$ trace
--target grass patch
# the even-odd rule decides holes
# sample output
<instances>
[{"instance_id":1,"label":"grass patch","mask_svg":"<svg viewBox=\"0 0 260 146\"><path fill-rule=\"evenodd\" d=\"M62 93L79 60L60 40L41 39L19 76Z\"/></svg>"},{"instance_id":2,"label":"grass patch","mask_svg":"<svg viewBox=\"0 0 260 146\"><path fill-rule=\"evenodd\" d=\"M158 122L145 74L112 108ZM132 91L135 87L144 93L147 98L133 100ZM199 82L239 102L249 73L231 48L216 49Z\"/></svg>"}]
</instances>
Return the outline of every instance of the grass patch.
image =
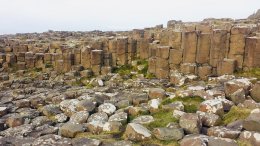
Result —
<instances>
[{"instance_id":1,"label":"grass patch","mask_svg":"<svg viewBox=\"0 0 260 146\"><path fill-rule=\"evenodd\" d=\"M174 140L165 141L159 140L155 138L152 138L151 140L140 142L135 142L134 141L133 146L138 146L143 145L147 146L151 145L166 146L179 146L178 142Z\"/></svg>"},{"instance_id":2,"label":"grass patch","mask_svg":"<svg viewBox=\"0 0 260 146\"><path fill-rule=\"evenodd\" d=\"M151 73L147 73L145 77L145 78L149 79L153 79L157 77L155 75Z\"/></svg>"},{"instance_id":3,"label":"grass patch","mask_svg":"<svg viewBox=\"0 0 260 146\"><path fill-rule=\"evenodd\" d=\"M178 122L178 120L174 118L171 111L159 110L161 111L152 114L153 118L154 116L154 121L150 123L147 125L146 125L148 129L153 130L153 128L164 127L166 127L168 123L169 124L171 122Z\"/></svg>"},{"instance_id":4,"label":"grass patch","mask_svg":"<svg viewBox=\"0 0 260 146\"><path fill-rule=\"evenodd\" d=\"M45 68L53 68L53 65L50 63L46 63L45 66Z\"/></svg>"},{"instance_id":5,"label":"grass patch","mask_svg":"<svg viewBox=\"0 0 260 146\"><path fill-rule=\"evenodd\" d=\"M184 106L184 111L188 113L194 113L198 110L200 103L204 101L204 99L200 97L196 96L192 97L176 97L172 99L170 99L168 98L162 101L161 105L165 105L178 101L182 102Z\"/></svg>"},{"instance_id":6,"label":"grass patch","mask_svg":"<svg viewBox=\"0 0 260 146\"><path fill-rule=\"evenodd\" d=\"M256 80L260 80L260 68L254 68L248 71L239 71L235 73L236 76L243 77L253 77L258 79Z\"/></svg>"},{"instance_id":7,"label":"grass patch","mask_svg":"<svg viewBox=\"0 0 260 146\"><path fill-rule=\"evenodd\" d=\"M222 121L224 125L226 125L237 120L244 119L248 117L251 111L250 109L244 108L240 108L236 106L233 106L230 111L223 116Z\"/></svg>"}]
</instances>

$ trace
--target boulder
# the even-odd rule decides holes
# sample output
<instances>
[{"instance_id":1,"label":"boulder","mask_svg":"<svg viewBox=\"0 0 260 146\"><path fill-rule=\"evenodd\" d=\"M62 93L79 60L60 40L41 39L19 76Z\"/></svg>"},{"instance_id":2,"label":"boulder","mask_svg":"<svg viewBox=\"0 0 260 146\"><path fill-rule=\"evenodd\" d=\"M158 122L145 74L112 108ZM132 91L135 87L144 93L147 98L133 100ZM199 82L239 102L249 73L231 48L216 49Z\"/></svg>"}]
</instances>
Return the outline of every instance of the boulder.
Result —
<instances>
[{"instance_id":1,"label":"boulder","mask_svg":"<svg viewBox=\"0 0 260 146\"><path fill-rule=\"evenodd\" d=\"M123 128L123 127L122 123L118 122L106 122L103 126L103 131L111 133L118 133L122 132Z\"/></svg>"},{"instance_id":2,"label":"boulder","mask_svg":"<svg viewBox=\"0 0 260 146\"><path fill-rule=\"evenodd\" d=\"M117 112L119 113L115 113L115 114L110 116L108 120L110 122L119 122L123 124L126 124L127 122L127 117L128 119L127 113L123 112Z\"/></svg>"},{"instance_id":3,"label":"boulder","mask_svg":"<svg viewBox=\"0 0 260 146\"><path fill-rule=\"evenodd\" d=\"M101 141L100 140L88 138L83 137L81 138L76 138L72 139L71 143L72 143L73 146L100 146L101 145Z\"/></svg>"},{"instance_id":4,"label":"boulder","mask_svg":"<svg viewBox=\"0 0 260 146\"><path fill-rule=\"evenodd\" d=\"M76 124L81 124L86 123L87 120L89 116L89 113L86 111L82 111L72 114L72 116L70 118L69 122Z\"/></svg>"},{"instance_id":5,"label":"boulder","mask_svg":"<svg viewBox=\"0 0 260 146\"><path fill-rule=\"evenodd\" d=\"M144 116L140 116L136 118L131 121L132 123L143 124L148 124L154 121L154 118L152 116L148 115L142 115Z\"/></svg>"},{"instance_id":6,"label":"boulder","mask_svg":"<svg viewBox=\"0 0 260 146\"><path fill-rule=\"evenodd\" d=\"M98 108L98 111L101 112L103 112L109 115L112 115L116 110L116 108L113 104L109 103L103 103L105 104L101 104Z\"/></svg>"},{"instance_id":7,"label":"boulder","mask_svg":"<svg viewBox=\"0 0 260 146\"><path fill-rule=\"evenodd\" d=\"M237 105L237 104L242 103L246 100L245 91L242 89L238 89L238 90L231 94L230 97L233 102Z\"/></svg>"},{"instance_id":8,"label":"boulder","mask_svg":"<svg viewBox=\"0 0 260 146\"><path fill-rule=\"evenodd\" d=\"M84 111L91 112L96 108L96 104L92 103L94 102L90 100L85 99L87 100L83 100L79 101L77 105L76 106L77 111Z\"/></svg>"},{"instance_id":9,"label":"boulder","mask_svg":"<svg viewBox=\"0 0 260 146\"><path fill-rule=\"evenodd\" d=\"M133 123L129 123L126 128L125 133L126 139L134 141L143 141L150 140L152 137L151 131L150 131L146 128L143 126L139 124Z\"/></svg>"},{"instance_id":10,"label":"boulder","mask_svg":"<svg viewBox=\"0 0 260 146\"><path fill-rule=\"evenodd\" d=\"M8 107L0 107L0 117L1 117L7 114L8 112Z\"/></svg>"},{"instance_id":11,"label":"boulder","mask_svg":"<svg viewBox=\"0 0 260 146\"><path fill-rule=\"evenodd\" d=\"M66 123L61 127L59 131L61 135L65 137L72 138L76 136L76 134L77 134L84 131L84 129L82 125L78 124L76 124L68 122L69 123Z\"/></svg>"},{"instance_id":12,"label":"boulder","mask_svg":"<svg viewBox=\"0 0 260 146\"><path fill-rule=\"evenodd\" d=\"M244 90L246 95L250 94L249 93L250 87L251 89L252 84L248 79L244 78L240 79L235 79L228 81L224 83L224 88L226 96L229 97L235 92L239 89L243 89Z\"/></svg>"},{"instance_id":13,"label":"boulder","mask_svg":"<svg viewBox=\"0 0 260 146\"><path fill-rule=\"evenodd\" d=\"M45 135L40 137L35 140L34 141L32 144L32 146L47 145L65 146L71 146L71 140L69 138L65 138L58 135L52 134L47 134L49 135Z\"/></svg>"},{"instance_id":14,"label":"boulder","mask_svg":"<svg viewBox=\"0 0 260 146\"><path fill-rule=\"evenodd\" d=\"M158 111L159 110L160 102L161 104L161 99L157 98L159 99L151 99L148 103L148 107L150 112L153 113Z\"/></svg>"},{"instance_id":15,"label":"boulder","mask_svg":"<svg viewBox=\"0 0 260 146\"><path fill-rule=\"evenodd\" d=\"M23 117L19 115L13 115L15 116L8 117L6 120L6 125L9 127L14 127L18 126L23 125L25 121L24 117Z\"/></svg>"},{"instance_id":16,"label":"boulder","mask_svg":"<svg viewBox=\"0 0 260 146\"><path fill-rule=\"evenodd\" d=\"M240 135L238 140L244 144L255 146L256 146L260 145L260 139L259 141L260 135L260 133L259 132L249 131L243 131Z\"/></svg>"},{"instance_id":17,"label":"boulder","mask_svg":"<svg viewBox=\"0 0 260 146\"><path fill-rule=\"evenodd\" d=\"M168 104L164 105L162 105L162 109L167 110L174 111L175 110L184 111L184 104L183 106L182 102L178 101Z\"/></svg>"},{"instance_id":18,"label":"boulder","mask_svg":"<svg viewBox=\"0 0 260 146\"><path fill-rule=\"evenodd\" d=\"M62 113L62 112L58 106L52 104L48 104L50 105L47 105L42 108L42 112L45 116L49 117L54 116L58 114Z\"/></svg>"},{"instance_id":19,"label":"boulder","mask_svg":"<svg viewBox=\"0 0 260 146\"><path fill-rule=\"evenodd\" d=\"M91 122L100 121L107 122L108 120L108 115L107 114L102 112L97 112L99 113L95 113L91 115L90 115L87 121L88 123Z\"/></svg>"},{"instance_id":20,"label":"boulder","mask_svg":"<svg viewBox=\"0 0 260 146\"><path fill-rule=\"evenodd\" d=\"M201 112L202 111L197 111L197 112L199 115L201 119L202 124L203 126L207 126L210 127L219 125L221 123L221 119L220 116L216 115L216 114Z\"/></svg>"},{"instance_id":21,"label":"boulder","mask_svg":"<svg viewBox=\"0 0 260 146\"><path fill-rule=\"evenodd\" d=\"M249 116L244 120L243 125L244 129L248 130L249 131L253 131L260 132L260 109L258 108L253 110L252 110Z\"/></svg>"},{"instance_id":22,"label":"boulder","mask_svg":"<svg viewBox=\"0 0 260 146\"><path fill-rule=\"evenodd\" d=\"M219 115L223 115L224 113L224 108L222 102L218 99L211 99L213 100L209 100L203 101L200 105L199 110L203 112L211 113Z\"/></svg>"},{"instance_id":23,"label":"boulder","mask_svg":"<svg viewBox=\"0 0 260 146\"><path fill-rule=\"evenodd\" d=\"M229 128L222 126L215 126L217 127L212 127L207 130L207 135L209 136L213 136L217 137L226 138L234 139L238 138L238 137L241 132L240 130Z\"/></svg>"},{"instance_id":24,"label":"boulder","mask_svg":"<svg viewBox=\"0 0 260 146\"><path fill-rule=\"evenodd\" d=\"M161 140L179 140L183 138L184 134L184 133L183 129L169 128L155 128L153 131L154 136L158 139Z\"/></svg>"},{"instance_id":25,"label":"boulder","mask_svg":"<svg viewBox=\"0 0 260 146\"><path fill-rule=\"evenodd\" d=\"M185 114L185 112L177 110L174 110L173 113L173 117L177 119L181 119L179 118Z\"/></svg>"},{"instance_id":26,"label":"boulder","mask_svg":"<svg viewBox=\"0 0 260 146\"><path fill-rule=\"evenodd\" d=\"M258 81L253 87L251 91L250 92L251 97L257 102L260 102L260 81Z\"/></svg>"},{"instance_id":27,"label":"boulder","mask_svg":"<svg viewBox=\"0 0 260 146\"><path fill-rule=\"evenodd\" d=\"M180 146L207 146L209 137L205 135L195 134L189 134L191 135L186 135L180 142Z\"/></svg>"},{"instance_id":28,"label":"boulder","mask_svg":"<svg viewBox=\"0 0 260 146\"><path fill-rule=\"evenodd\" d=\"M77 99L70 99L66 100L63 100L60 104L60 108L67 116L71 116L74 112L75 114L77 110L76 111L76 106L79 102L79 100Z\"/></svg>"},{"instance_id":29,"label":"boulder","mask_svg":"<svg viewBox=\"0 0 260 146\"><path fill-rule=\"evenodd\" d=\"M235 140L227 138L213 137L209 137L208 144L208 146L228 146L226 145L231 146L238 146L237 142Z\"/></svg>"},{"instance_id":30,"label":"boulder","mask_svg":"<svg viewBox=\"0 0 260 146\"><path fill-rule=\"evenodd\" d=\"M160 88L150 88L149 90L149 94L148 95L150 99L163 98L165 97L165 90Z\"/></svg>"},{"instance_id":31,"label":"boulder","mask_svg":"<svg viewBox=\"0 0 260 146\"><path fill-rule=\"evenodd\" d=\"M190 113L186 113L184 114L180 117L180 118L179 122L182 129L183 128L185 132L185 133L190 134L199 134L201 130L202 125L199 117L198 114Z\"/></svg>"}]
</instances>

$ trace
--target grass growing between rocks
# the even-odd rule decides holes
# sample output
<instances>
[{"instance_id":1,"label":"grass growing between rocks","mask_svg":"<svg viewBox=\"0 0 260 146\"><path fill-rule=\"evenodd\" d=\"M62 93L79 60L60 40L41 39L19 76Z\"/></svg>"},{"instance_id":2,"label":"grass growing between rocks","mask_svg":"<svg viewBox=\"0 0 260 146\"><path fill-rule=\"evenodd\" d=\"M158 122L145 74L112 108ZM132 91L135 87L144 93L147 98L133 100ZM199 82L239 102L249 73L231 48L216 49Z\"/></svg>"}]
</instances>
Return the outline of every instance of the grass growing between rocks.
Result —
<instances>
[{"instance_id":1,"label":"grass growing between rocks","mask_svg":"<svg viewBox=\"0 0 260 146\"><path fill-rule=\"evenodd\" d=\"M251 111L250 109L244 108L240 108L236 106L233 106L229 112L225 114L222 118L223 125L226 125L237 120L239 120L246 119L249 115Z\"/></svg>"},{"instance_id":2,"label":"grass growing between rocks","mask_svg":"<svg viewBox=\"0 0 260 146\"><path fill-rule=\"evenodd\" d=\"M188 113L194 113L198 110L200 103L204 101L204 99L200 97L196 96L192 97L176 97L172 99L170 99L168 98L162 101L161 105L165 105L178 101L182 102L184 106L184 111Z\"/></svg>"},{"instance_id":3,"label":"grass growing between rocks","mask_svg":"<svg viewBox=\"0 0 260 146\"><path fill-rule=\"evenodd\" d=\"M178 122L178 120L173 117L172 112L172 111L161 110L155 113L151 114L153 116L154 120L154 121L150 123L147 125L146 125L148 129L153 130L153 128L164 127L168 126L166 125L172 122Z\"/></svg>"},{"instance_id":4,"label":"grass growing between rocks","mask_svg":"<svg viewBox=\"0 0 260 146\"><path fill-rule=\"evenodd\" d=\"M260 80L260 68L256 68L252 69L248 71L239 71L235 73L236 76L243 77L253 77L258 79L256 80Z\"/></svg>"},{"instance_id":5,"label":"grass growing between rocks","mask_svg":"<svg viewBox=\"0 0 260 146\"><path fill-rule=\"evenodd\" d=\"M141 142L137 142L133 143L133 146L139 146L141 145L146 146L150 146L154 145L158 146L156 145L161 146L179 146L178 142L174 140L164 141L159 140L155 138L154 138L151 140Z\"/></svg>"}]
</instances>

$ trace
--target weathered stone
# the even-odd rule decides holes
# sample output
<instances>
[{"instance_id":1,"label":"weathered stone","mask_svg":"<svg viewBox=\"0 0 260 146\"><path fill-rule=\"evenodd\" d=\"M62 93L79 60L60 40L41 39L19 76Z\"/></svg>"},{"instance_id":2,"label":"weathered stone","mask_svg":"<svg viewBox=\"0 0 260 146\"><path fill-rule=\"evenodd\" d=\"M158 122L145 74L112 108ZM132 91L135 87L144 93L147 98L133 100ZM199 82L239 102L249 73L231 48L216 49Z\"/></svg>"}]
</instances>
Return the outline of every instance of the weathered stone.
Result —
<instances>
[{"instance_id":1,"label":"weathered stone","mask_svg":"<svg viewBox=\"0 0 260 146\"><path fill-rule=\"evenodd\" d=\"M52 134L48 134L50 135L45 135L38 138L32 143L32 146L47 145L65 146L71 146L71 140L67 138L62 137L58 135Z\"/></svg>"},{"instance_id":2,"label":"weathered stone","mask_svg":"<svg viewBox=\"0 0 260 146\"><path fill-rule=\"evenodd\" d=\"M86 122L87 122L88 116L89 118L89 113L86 111L82 111L72 114L72 116L70 118L69 122L76 124L82 124Z\"/></svg>"},{"instance_id":3,"label":"weathered stone","mask_svg":"<svg viewBox=\"0 0 260 146\"><path fill-rule=\"evenodd\" d=\"M250 92L251 97L257 102L260 102L260 81L258 81L253 87L251 91Z\"/></svg>"},{"instance_id":4,"label":"weathered stone","mask_svg":"<svg viewBox=\"0 0 260 146\"><path fill-rule=\"evenodd\" d=\"M209 143L208 142L209 137L205 135L193 134L189 134L191 135L186 135L180 142L180 146L205 146Z\"/></svg>"},{"instance_id":5,"label":"weathered stone","mask_svg":"<svg viewBox=\"0 0 260 146\"><path fill-rule=\"evenodd\" d=\"M165 97L165 90L160 88L152 88L150 89L149 90L149 95L148 95L150 99L163 98Z\"/></svg>"},{"instance_id":6,"label":"weathered stone","mask_svg":"<svg viewBox=\"0 0 260 146\"><path fill-rule=\"evenodd\" d=\"M243 89L244 89L246 95L250 94L249 93L250 87L251 89L252 83L247 79L233 79L235 80L231 80L227 82L225 82L224 87L226 96L229 97L230 97L232 93L236 92L237 90L242 88Z\"/></svg>"},{"instance_id":7,"label":"weathered stone","mask_svg":"<svg viewBox=\"0 0 260 146\"><path fill-rule=\"evenodd\" d=\"M7 114L8 112L8 107L0 107L0 117L1 117Z\"/></svg>"},{"instance_id":8,"label":"weathered stone","mask_svg":"<svg viewBox=\"0 0 260 146\"><path fill-rule=\"evenodd\" d=\"M103 104L98 107L98 111L101 112L103 112L109 115L111 115L116 111L116 107L112 104L110 103L105 103Z\"/></svg>"},{"instance_id":9,"label":"weathered stone","mask_svg":"<svg viewBox=\"0 0 260 146\"><path fill-rule=\"evenodd\" d=\"M181 119L179 118L185 114L185 112L177 110L174 110L173 113L173 117L177 119Z\"/></svg>"},{"instance_id":10,"label":"weathered stone","mask_svg":"<svg viewBox=\"0 0 260 146\"><path fill-rule=\"evenodd\" d=\"M103 131L113 133L118 133L122 132L123 128L123 127L122 123L118 122L106 122L103 127Z\"/></svg>"},{"instance_id":11,"label":"weathered stone","mask_svg":"<svg viewBox=\"0 0 260 146\"><path fill-rule=\"evenodd\" d=\"M197 112L200 116L202 124L202 125L212 127L212 126L216 126L220 124L221 123L221 119L220 116L219 116L215 114L210 113L206 113L198 111Z\"/></svg>"},{"instance_id":12,"label":"weathered stone","mask_svg":"<svg viewBox=\"0 0 260 146\"><path fill-rule=\"evenodd\" d=\"M77 111L84 111L91 112L96 108L96 104L94 103L92 102L94 101L89 100L85 99L87 100L83 100L79 101L79 102L76 106Z\"/></svg>"},{"instance_id":13,"label":"weathered stone","mask_svg":"<svg viewBox=\"0 0 260 146\"><path fill-rule=\"evenodd\" d=\"M169 104L163 105L162 104L162 109L173 111L174 110L184 111L184 104L183 106L182 102L177 101Z\"/></svg>"},{"instance_id":14,"label":"weathered stone","mask_svg":"<svg viewBox=\"0 0 260 146\"><path fill-rule=\"evenodd\" d=\"M43 107L42 111L44 115L49 117L54 116L57 114L58 114L62 112L59 108L58 106L51 104L49 105L47 105Z\"/></svg>"},{"instance_id":15,"label":"weathered stone","mask_svg":"<svg viewBox=\"0 0 260 146\"><path fill-rule=\"evenodd\" d=\"M231 95L230 97L233 102L237 105L237 104L242 103L246 100L245 93L246 92L242 89L239 89L232 94Z\"/></svg>"},{"instance_id":16,"label":"weathered stone","mask_svg":"<svg viewBox=\"0 0 260 146\"><path fill-rule=\"evenodd\" d=\"M224 113L224 109L223 105L221 101L217 99L211 99L213 100L209 100L203 101L200 105L199 110L203 112L211 113L219 115L223 115Z\"/></svg>"},{"instance_id":17,"label":"weathered stone","mask_svg":"<svg viewBox=\"0 0 260 146\"><path fill-rule=\"evenodd\" d=\"M152 116L148 115L142 115L144 116L140 116L136 118L131 121L132 123L143 124L148 124L154 121L154 118Z\"/></svg>"},{"instance_id":18,"label":"weathered stone","mask_svg":"<svg viewBox=\"0 0 260 146\"><path fill-rule=\"evenodd\" d=\"M62 136L66 137L71 138L75 137L76 135L77 134L84 131L83 126L79 124L75 124L68 122L69 123L66 123L60 128L59 132L60 132Z\"/></svg>"},{"instance_id":19,"label":"weathered stone","mask_svg":"<svg viewBox=\"0 0 260 146\"><path fill-rule=\"evenodd\" d=\"M68 99L70 100L65 100L60 103L60 109L68 116L70 116L74 113L76 113L76 106L79 102L79 100L75 99Z\"/></svg>"},{"instance_id":20,"label":"weathered stone","mask_svg":"<svg viewBox=\"0 0 260 146\"><path fill-rule=\"evenodd\" d=\"M249 116L244 120L243 125L244 128L249 131L255 131L260 132L260 110L259 108L257 109L252 110Z\"/></svg>"},{"instance_id":21,"label":"weathered stone","mask_svg":"<svg viewBox=\"0 0 260 146\"><path fill-rule=\"evenodd\" d=\"M15 116L12 116L6 119L6 123L8 127L16 127L24 124L25 120L24 117L22 117L18 115L13 115Z\"/></svg>"},{"instance_id":22,"label":"weathered stone","mask_svg":"<svg viewBox=\"0 0 260 146\"><path fill-rule=\"evenodd\" d=\"M126 124L127 122L127 113L123 112L118 112L120 113L115 113L115 114L110 116L108 120L110 122L119 122L123 124Z\"/></svg>"},{"instance_id":23,"label":"weathered stone","mask_svg":"<svg viewBox=\"0 0 260 146\"><path fill-rule=\"evenodd\" d=\"M158 139L161 140L179 140L183 138L184 134L184 133L183 129L166 128L165 128L155 128L153 131L154 136Z\"/></svg>"},{"instance_id":24,"label":"weathered stone","mask_svg":"<svg viewBox=\"0 0 260 146\"><path fill-rule=\"evenodd\" d=\"M159 110L160 102L161 104L161 99L151 99L148 103L148 107L150 112L153 113L158 111Z\"/></svg>"},{"instance_id":25,"label":"weathered stone","mask_svg":"<svg viewBox=\"0 0 260 146\"><path fill-rule=\"evenodd\" d=\"M128 140L137 141L143 141L150 140L152 137L151 132L143 126L139 124L133 123L129 123L126 128L125 135Z\"/></svg>"},{"instance_id":26,"label":"weathered stone","mask_svg":"<svg viewBox=\"0 0 260 146\"><path fill-rule=\"evenodd\" d=\"M209 137L208 144L208 146L221 146L225 145L234 146L238 146L237 142L234 140L226 138L213 137Z\"/></svg>"},{"instance_id":27,"label":"weathered stone","mask_svg":"<svg viewBox=\"0 0 260 146\"><path fill-rule=\"evenodd\" d=\"M226 138L234 139L238 138L239 135L241 131L239 130L228 128L222 126L218 126L216 127L212 127L207 130L207 134L208 136L212 136Z\"/></svg>"},{"instance_id":28,"label":"weathered stone","mask_svg":"<svg viewBox=\"0 0 260 146\"><path fill-rule=\"evenodd\" d=\"M179 121L181 128L183 128L185 132L185 133L192 134L199 134L201 130L202 125L199 117L198 114L188 113L183 114L180 118L180 123Z\"/></svg>"},{"instance_id":29,"label":"weathered stone","mask_svg":"<svg viewBox=\"0 0 260 146\"><path fill-rule=\"evenodd\" d=\"M243 143L244 144L255 146L260 145L260 140L259 142L260 134L259 132L248 131L244 131L240 134L239 139L239 141Z\"/></svg>"},{"instance_id":30,"label":"weathered stone","mask_svg":"<svg viewBox=\"0 0 260 146\"><path fill-rule=\"evenodd\" d=\"M98 112L100 113L95 113L89 116L88 121L87 119L88 124L90 122L100 121L107 122L108 120L108 115L107 114L102 112L103 113Z\"/></svg>"},{"instance_id":31,"label":"weathered stone","mask_svg":"<svg viewBox=\"0 0 260 146\"><path fill-rule=\"evenodd\" d=\"M96 139L84 138L73 138L71 142L73 146L100 146L101 145L101 141Z\"/></svg>"}]
</instances>

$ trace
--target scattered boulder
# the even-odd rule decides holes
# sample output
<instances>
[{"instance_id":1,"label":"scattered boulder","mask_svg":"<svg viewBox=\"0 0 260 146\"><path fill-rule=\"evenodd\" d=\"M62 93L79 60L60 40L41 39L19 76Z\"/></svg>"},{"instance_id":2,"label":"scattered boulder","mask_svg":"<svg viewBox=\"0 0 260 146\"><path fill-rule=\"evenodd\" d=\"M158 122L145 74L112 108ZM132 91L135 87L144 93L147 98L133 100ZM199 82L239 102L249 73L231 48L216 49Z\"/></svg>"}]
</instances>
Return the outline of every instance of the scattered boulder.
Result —
<instances>
[{"instance_id":1,"label":"scattered boulder","mask_svg":"<svg viewBox=\"0 0 260 146\"><path fill-rule=\"evenodd\" d=\"M16 115L12 116L8 118L7 117L6 124L8 127L14 127L18 126L23 125L25 121L24 117L23 117L19 115Z\"/></svg>"},{"instance_id":2,"label":"scattered boulder","mask_svg":"<svg viewBox=\"0 0 260 146\"><path fill-rule=\"evenodd\" d=\"M197 111L197 112L199 115L201 119L202 124L203 126L207 126L210 127L219 125L221 123L221 119L220 116L216 115L217 114L208 113Z\"/></svg>"},{"instance_id":3,"label":"scattered boulder","mask_svg":"<svg viewBox=\"0 0 260 146\"><path fill-rule=\"evenodd\" d=\"M214 137L209 137L208 144L208 146L227 146L225 145L232 146L238 146L237 142L235 140L226 138Z\"/></svg>"},{"instance_id":4,"label":"scattered boulder","mask_svg":"<svg viewBox=\"0 0 260 146\"><path fill-rule=\"evenodd\" d=\"M211 113L219 115L223 115L224 113L224 109L223 105L221 101L217 99L211 99L213 100L209 100L203 101L200 105L199 110L203 112Z\"/></svg>"},{"instance_id":5,"label":"scattered boulder","mask_svg":"<svg viewBox=\"0 0 260 146\"><path fill-rule=\"evenodd\" d=\"M76 136L76 134L77 134L84 131L84 129L82 125L78 124L76 124L68 122L69 123L66 123L61 127L59 131L61 135L65 137L72 138Z\"/></svg>"},{"instance_id":6,"label":"scattered boulder","mask_svg":"<svg viewBox=\"0 0 260 146\"><path fill-rule=\"evenodd\" d=\"M65 100L60 103L60 108L66 115L70 117L73 113L76 113L77 109L76 111L76 106L79 102L79 100L77 99L67 99L69 100Z\"/></svg>"},{"instance_id":7,"label":"scattered boulder","mask_svg":"<svg viewBox=\"0 0 260 146\"><path fill-rule=\"evenodd\" d=\"M161 140L179 140L183 138L184 134L184 133L183 129L167 128L155 128L153 131L154 136L158 139Z\"/></svg>"},{"instance_id":8,"label":"scattered boulder","mask_svg":"<svg viewBox=\"0 0 260 146\"><path fill-rule=\"evenodd\" d=\"M126 124L127 122L127 113L123 112L118 112L120 113L115 113L115 114L110 116L108 120L110 122L119 122L123 124Z\"/></svg>"},{"instance_id":9,"label":"scattered boulder","mask_svg":"<svg viewBox=\"0 0 260 146\"><path fill-rule=\"evenodd\" d=\"M184 106L182 102L178 101L168 104L164 105L162 105L162 109L167 110L174 111L172 110L184 111Z\"/></svg>"},{"instance_id":10,"label":"scattered boulder","mask_svg":"<svg viewBox=\"0 0 260 146\"><path fill-rule=\"evenodd\" d=\"M99 113L95 113L91 115L90 115L87 121L88 123L91 122L100 121L107 122L108 120L108 115L106 113L102 112L97 112Z\"/></svg>"},{"instance_id":11,"label":"scattered boulder","mask_svg":"<svg viewBox=\"0 0 260 146\"><path fill-rule=\"evenodd\" d=\"M50 135L45 135L38 138L32 143L32 146L47 145L65 146L71 146L71 140L67 138L62 137L58 135L52 134L48 134Z\"/></svg>"},{"instance_id":12,"label":"scattered boulder","mask_svg":"<svg viewBox=\"0 0 260 146\"><path fill-rule=\"evenodd\" d=\"M96 109L96 104L92 102L94 101L89 100L85 99L87 100L83 100L79 101L77 105L76 106L77 111L85 111L90 112L94 111L95 107Z\"/></svg>"},{"instance_id":13,"label":"scattered boulder","mask_svg":"<svg viewBox=\"0 0 260 146\"><path fill-rule=\"evenodd\" d=\"M70 118L69 122L77 124L81 124L86 123L89 116L89 113L86 111L79 111L81 112L74 113Z\"/></svg>"},{"instance_id":14,"label":"scattered boulder","mask_svg":"<svg viewBox=\"0 0 260 146\"><path fill-rule=\"evenodd\" d=\"M224 88L226 96L229 97L235 92L240 89L243 89L244 90L246 95L250 94L249 93L250 87L251 89L252 84L248 79L244 78L240 79L235 79L228 81L224 83Z\"/></svg>"},{"instance_id":15,"label":"scattered boulder","mask_svg":"<svg viewBox=\"0 0 260 146\"><path fill-rule=\"evenodd\" d=\"M154 121L154 118L152 116L148 115L142 115L144 116L140 116L136 118L131 121L132 123L143 124L148 124Z\"/></svg>"},{"instance_id":16,"label":"scattered boulder","mask_svg":"<svg viewBox=\"0 0 260 146\"><path fill-rule=\"evenodd\" d=\"M256 146L260 145L260 142L259 137L260 139L260 134L259 132L249 131L244 131L240 134L239 139L239 141L246 145L249 145Z\"/></svg>"},{"instance_id":17,"label":"scattered boulder","mask_svg":"<svg viewBox=\"0 0 260 146\"><path fill-rule=\"evenodd\" d=\"M209 136L213 136L217 137L226 138L234 139L238 138L238 137L241 132L240 130L234 129L229 128L221 126L215 126L217 127L212 127L207 130L208 137Z\"/></svg>"},{"instance_id":18,"label":"scattered boulder","mask_svg":"<svg viewBox=\"0 0 260 146\"><path fill-rule=\"evenodd\" d=\"M143 126L139 124L133 123L129 123L126 128L125 133L126 139L134 141L143 141L150 140L152 138L151 131L150 131L146 128Z\"/></svg>"},{"instance_id":19,"label":"scattered boulder","mask_svg":"<svg viewBox=\"0 0 260 146\"><path fill-rule=\"evenodd\" d=\"M190 113L187 113L183 114L180 118L179 123L182 129L183 128L185 132L185 133L190 134L199 134L201 130L202 125L199 117L198 114Z\"/></svg>"},{"instance_id":20,"label":"scattered boulder","mask_svg":"<svg viewBox=\"0 0 260 146\"><path fill-rule=\"evenodd\" d=\"M260 110L259 108L257 109L252 110L249 116L244 120L243 125L244 128L249 131L255 131L260 132Z\"/></svg>"},{"instance_id":21,"label":"scattered boulder","mask_svg":"<svg viewBox=\"0 0 260 146\"><path fill-rule=\"evenodd\" d=\"M207 146L209 137L205 135L195 134L189 134L191 135L186 135L180 142L180 146Z\"/></svg>"},{"instance_id":22,"label":"scattered boulder","mask_svg":"<svg viewBox=\"0 0 260 146\"><path fill-rule=\"evenodd\" d=\"M149 95L148 95L150 99L155 99L160 98L161 99L165 97L165 90L160 88L150 88L149 91Z\"/></svg>"},{"instance_id":23,"label":"scattered boulder","mask_svg":"<svg viewBox=\"0 0 260 146\"><path fill-rule=\"evenodd\" d=\"M103 112L109 115L111 115L116 111L116 107L112 104L110 103L105 103L103 104L98 107L98 111L101 112Z\"/></svg>"},{"instance_id":24,"label":"scattered boulder","mask_svg":"<svg viewBox=\"0 0 260 146\"><path fill-rule=\"evenodd\" d=\"M251 91L250 92L251 97L257 102L260 102L260 81L258 81L253 87Z\"/></svg>"},{"instance_id":25,"label":"scattered boulder","mask_svg":"<svg viewBox=\"0 0 260 146\"><path fill-rule=\"evenodd\" d=\"M81 138L76 138L72 139L71 143L72 143L73 146L100 146L101 145L101 141L96 139L84 138L85 137Z\"/></svg>"}]
</instances>

